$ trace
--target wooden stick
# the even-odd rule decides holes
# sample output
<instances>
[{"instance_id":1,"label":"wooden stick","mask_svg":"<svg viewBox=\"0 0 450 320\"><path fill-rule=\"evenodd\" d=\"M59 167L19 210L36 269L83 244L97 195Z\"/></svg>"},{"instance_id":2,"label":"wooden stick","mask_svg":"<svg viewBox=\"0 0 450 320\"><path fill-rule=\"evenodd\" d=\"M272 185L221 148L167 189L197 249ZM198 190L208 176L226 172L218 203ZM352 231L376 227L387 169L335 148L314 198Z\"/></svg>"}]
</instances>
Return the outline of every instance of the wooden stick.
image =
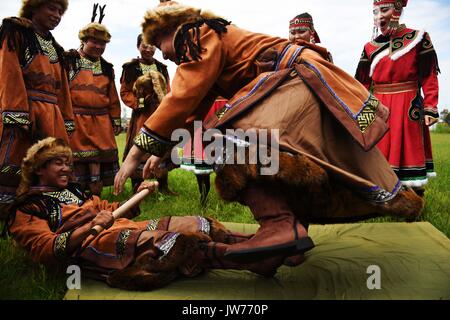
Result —
<instances>
[{"instance_id":1,"label":"wooden stick","mask_svg":"<svg viewBox=\"0 0 450 320\"><path fill-rule=\"evenodd\" d=\"M146 188L136 194L131 198L123 204L112 213L114 219L115 219L119 218L129 210L140 203L144 198L150 194L150 190ZM96 225L91 229L91 233L92 235L96 235L101 232L104 228L100 225Z\"/></svg>"}]
</instances>

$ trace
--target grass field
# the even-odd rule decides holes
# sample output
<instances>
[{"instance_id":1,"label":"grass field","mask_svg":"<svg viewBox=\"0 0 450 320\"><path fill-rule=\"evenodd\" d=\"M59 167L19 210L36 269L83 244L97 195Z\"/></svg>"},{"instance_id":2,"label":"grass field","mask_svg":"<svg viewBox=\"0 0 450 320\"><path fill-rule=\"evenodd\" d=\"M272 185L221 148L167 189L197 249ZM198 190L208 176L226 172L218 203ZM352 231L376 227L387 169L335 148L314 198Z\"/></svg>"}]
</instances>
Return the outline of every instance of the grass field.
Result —
<instances>
[{"instance_id":1,"label":"grass field","mask_svg":"<svg viewBox=\"0 0 450 320\"><path fill-rule=\"evenodd\" d=\"M0 300L5 299L62 299L66 291L66 277L65 270L49 270L38 264L32 262L21 249L14 246L10 239L0 239ZM171 189L179 193L179 197L170 197L160 194L156 194L150 197L141 205L142 213L138 220L142 220L169 215L206 215L215 217L223 221L227 221L251 223L255 221L247 208L233 203L225 203L218 198L213 186L214 177L211 176L212 189L209 195L207 206L203 209L199 203L199 195L194 174L180 170L173 170L169 176L169 185ZM438 177L434 179L428 184L426 194L426 207L421 220L428 221L450 238L450 134L442 133L432 133L432 139L435 164ZM102 196L107 199L121 201L129 197L131 187L128 181L125 193L118 197L113 197L111 188L106 188ZM124 134L118 137L119 150L123 150L124 144ZM377 218L367 222L392 221L397 220L389 218Z\"/></svg>"}]
</instances>

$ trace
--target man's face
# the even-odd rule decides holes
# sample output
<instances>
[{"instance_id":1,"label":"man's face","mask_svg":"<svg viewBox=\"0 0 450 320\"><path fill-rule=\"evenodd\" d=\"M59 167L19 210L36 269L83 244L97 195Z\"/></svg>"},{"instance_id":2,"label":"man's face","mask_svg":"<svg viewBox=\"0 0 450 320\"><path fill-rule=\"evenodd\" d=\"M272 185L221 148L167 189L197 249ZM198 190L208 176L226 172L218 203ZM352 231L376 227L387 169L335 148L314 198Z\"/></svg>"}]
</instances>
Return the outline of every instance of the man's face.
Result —
<instances>
[{"instance_id":1,"label":"man's face","mask_svg":"<svg viewBox=\"0 0 450 320\"><path fill-rule=\"evenodd\" d=\"M142 41L138 48L142 58L145 60L150 60L152 59L156 49L154 46L147 44L146 44L143 42Z\"/></svg>"},{"instance_id":2,"label":"man's face","mask_svg":"<svg viewBox=\"0 0 450 320\"><path fill-rule=\"evenodd\" d=\"M61 4L55 2L49 1L51 2L46 2L34 10L32 14L32 20L40 29L50 31L56 28L59 24L62 16L64 12Z\"/></svg>"},{"instance_id":3,"label":"man's face","mask_svg":"<svg viewBox=\"0 0 450 320\"><path fill-rule=\"evenodd\" d=\"M39 178L39 184L43 186L55 187L61 189L66 188L70 180L71 172L71 163L67 157L57 157L47 162L43 167L39 168L36 172Z\"/></svg>"},{"instance_id":4,"label":"man's face","mask_svg":"<svg viewBox=\"0 0 450 320\"><path fill-rule=\"evenodd\" d=\"M310 29L303 29L299 30L294 30L290 31L289 38L290 41L295 44L299 44L297 43L299 39L303 40L307 42L310 42L311 37L312 33Z\"/></svg>"},{"instance_id":5,"label":"man's face","mask_svg":"<svg viewBox=\"0 0 450 320\"><path fill-rule=\"evenodd\" d=\"M394 8L392 7L383 7L375 6L373 10L375 24L379 29L382 34L385 34L388 29L388 25L394 13Z\"/></svg>"},{"instance_id":6,"label":"man's face","mask_svg":"<svg viewBox=\"0 0 450 320\"><path fill-rule=\"evenodd\" d=\"M83 51L89 56L97 59L101 57L105 50L106 46L106 42L102 40L92 38L88 38L87 40L83 42Z\"/></svg>"},{"instance_id":7,"label":"man's face","mask_svg":"<svg viewBox=\"0 0 450 320\"><path fill-rule=\"evenodd\" d=\"M155 38L155 44L161 51L163 55L163 58L167 60L171 60L172 62L176 62L176 55L174 46L173 42L176 30L173 30L172 32L160 35Z\"/></svg>"}]
</instances>

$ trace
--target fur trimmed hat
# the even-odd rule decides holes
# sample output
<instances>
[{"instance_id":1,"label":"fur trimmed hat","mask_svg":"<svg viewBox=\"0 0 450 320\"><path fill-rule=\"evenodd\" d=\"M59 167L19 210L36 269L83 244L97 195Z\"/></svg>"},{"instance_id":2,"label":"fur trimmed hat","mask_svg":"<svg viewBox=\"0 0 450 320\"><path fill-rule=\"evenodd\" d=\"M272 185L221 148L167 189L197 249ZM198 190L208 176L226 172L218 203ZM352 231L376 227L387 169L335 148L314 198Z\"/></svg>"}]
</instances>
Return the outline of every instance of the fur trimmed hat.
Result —
<instances>
[{"instance_id":1,"label":"fur trimmed hat","mask_svg":"<svg viewBox=\"0 0 450 320\"><path fill-rule=\"evenodd\" d=\"M154 44L155 37L162 33L166 33L171 30L177 29L181 26L188 23L194 23L206 19L216 19L221 18L211 12L180 4L174 1L163 1L155 8L147 11L144 17L144 21L142 24L144 40L149 44Z\"/></svg>"},{"instance_id":2,"label":"fur trimmed hat","mask_svg":"<svg viewBox=\"0 0 450 320\"><path fill-rule=\"evenodd\" d=\"M176 57L175 63L179 64L193 60L197 61L201 59L201 53L203 49L200 44L199 33L200 35L200 27L206 24L218 34L227 33L227 26L231 24L230 22L212 13L212 12L199 9L188 6L182 5L174 1L161 1L158 7L148 10L144 17L144 21L142 24L144 41L149 44L155 45L155 39L160 35L167 34L176 29L175 36L173 40Z\"/></svg>"},{"instance_id":3,"label":"fur trimmed hat","mask_svg":"<svg viewBox=\"0 0 450 320\"><path fill-rule=\"evenodd\" d=\"M51 137L49 137L39 141L28 149L27 153L22 162L21 173L21 181L16 192L18 196L22 195L28 192L31 186L36 185L38 177L35 172L50 160L60 157L67 157L72 162L72 152L69 146L63 139Z\"/></svg>"},{"instance_id":4,"label":"fur trimmed hat","mask_svg":"<svg viewBox=\"0 0 450 320\"><path fill-rule=\"evenodd\" d=\"M104 41L108 43L111 39L111 35L108 30L105 26L101 24L96 22L92 22L87 25L80 30L78 36L81 41L85 41L89 38L92 38Z\"/></svg>"},{"instance_id":5,"label":"fur trimmed hat","mask_svg":"<svg viewBox=\"0 0 450 320\"><path fill-rule=\"evenodd\" d=\"M22 2L22 6L19 13L19 16L25 18L31 19L32 17L32 11L40 6L45 3L50 2L54 2L60 4L62 7L65 13L68 7L68 0L23 0Z\"/></svg>"}]
</instances>

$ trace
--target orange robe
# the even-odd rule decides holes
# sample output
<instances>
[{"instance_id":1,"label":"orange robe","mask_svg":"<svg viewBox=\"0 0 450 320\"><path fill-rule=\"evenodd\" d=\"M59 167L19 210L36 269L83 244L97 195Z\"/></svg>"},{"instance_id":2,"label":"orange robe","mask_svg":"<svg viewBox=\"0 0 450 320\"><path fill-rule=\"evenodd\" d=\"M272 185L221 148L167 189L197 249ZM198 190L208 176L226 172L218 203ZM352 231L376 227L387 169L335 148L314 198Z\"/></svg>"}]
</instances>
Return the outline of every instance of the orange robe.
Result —
<instances>
[{"instance_id":1,"label":"orange robe","mask_svg":"<svg viewBox=\"0 0 450 320\"><path fill-rule=\"evenodd\" d=\"M134 59L131 61L124 64L120 82L121 82L120 95L123 102L126 106L132 109L132 113L127 132L126 143L123 158L124 160L133 144L133 140L149 116L153 114L159 104L159 102L155 93L153 101L150 105L143 104L139 102L136 96L133 92L133 86L138 77L142 76L145 70L142 69L152 68L162 74L166 80L168 88L170 83L169 75L167 71L167 66L156 60L155 59L153 65L148 65L142 64L139 59ZM145 160L130 178L135 179L140 179L142 176L142 170Z\"/></svg>"},{"instance_id":2,"label":"orange robe","mask_svg":"<svg viewBox=\"0 0 450 320\"><path fill-rule=\"evenodd\" d=\"M70 138L70 145L73 151L74 159L74 168L76 181L83 184L101 180L104 186L113 185L114 177L118 170L118 152L114 132L114 126L120 127L120 118L121 112L120 103L114 80L113 66L101 58L97 63L82 57L75 49L66 53L66 58L70 66L69 76L71 97L77 131ZM93 175L89 169L89 164L100 164L99 174Z\"/></svg>"},{"instance_id":3,"label":"orange robe","mask_svg":"<svg viewBox=\"0 0 450 320\"><path fill-rule=\"evenodd\" d=\"M136 246L137 240L142 231L146 230L149 222L134 222L125 218L118 218L109 229L101 231L96 237L89 236L75 252L67 252L67 244L73 231L77 228L90 223L101 210L113 211L118 208L120 204L116 202L111 203L96 196L87 198L77 186L73 184L66 189L60 190L49 188L32 188L27 197L18 204L15 216L9 231L17 243L26 250L34 261L47 265L53 265L75 259L82 265L98 267L108 269L121 269L129 265L135 257ZM138 210L128 212L127 218L131 218L138 214Z\"/></svg>"},{"instance_id":4,"label":"orange robe","mask_svg":"<svg viewBox=\"0 0 450 320\"><path fill-rule=\"evenodd\" d=\"M61 64L63 57L63 50L50 34L46 40L35 33L30 20L23 18L8 18L3 20L0 32L0 109L1 113L0 130L0 204L12 202L15 195L15 191L20 181L20 169L21 163L29 147L39 140L51 136L62 138L68 140L67 132L72 132L74 128L72 106L70 98L67 78Z\"/></svg>"}]
</instances>

